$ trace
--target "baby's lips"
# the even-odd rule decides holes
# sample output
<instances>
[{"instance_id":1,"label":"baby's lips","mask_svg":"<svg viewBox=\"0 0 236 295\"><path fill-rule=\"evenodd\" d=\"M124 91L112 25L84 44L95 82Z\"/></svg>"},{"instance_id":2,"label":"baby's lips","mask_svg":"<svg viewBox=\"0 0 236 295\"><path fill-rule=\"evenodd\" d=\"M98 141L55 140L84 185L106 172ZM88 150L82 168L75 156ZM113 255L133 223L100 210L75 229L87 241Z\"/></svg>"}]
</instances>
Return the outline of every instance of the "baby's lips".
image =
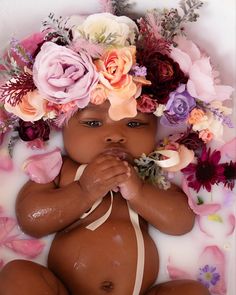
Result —
<instances>
[{"instance_id":1,"label":"baby's lips","mask_svg":"<svg viewBox=\"0 0 236 295\"><path fill-rule=\"evenodd\" d=\"M127 161L129 163L133 163L133 157L127 152L121 149L112 148L107 150L103 154L110 155L117 157L121 160L123 161Z\"/></svg>"}]
</instances>

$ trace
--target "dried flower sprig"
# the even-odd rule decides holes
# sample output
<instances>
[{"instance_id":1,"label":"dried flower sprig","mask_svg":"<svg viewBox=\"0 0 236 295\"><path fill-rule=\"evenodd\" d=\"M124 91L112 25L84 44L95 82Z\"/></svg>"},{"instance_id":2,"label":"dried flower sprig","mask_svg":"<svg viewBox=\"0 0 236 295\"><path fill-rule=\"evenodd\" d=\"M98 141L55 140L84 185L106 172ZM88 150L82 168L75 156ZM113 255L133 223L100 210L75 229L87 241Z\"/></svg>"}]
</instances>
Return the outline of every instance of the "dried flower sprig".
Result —
<instances>
[{"instance_id":1,"label":"dried flower sprig","mask_svg":"<svg viewBox=\"0 0 236 295\"><path fill-rule=\"evenodd\" d=\"M224 124L230 128L234 128L235 126L233 124L231 118L230 120L230 116L224 114L224 112L218 108L213 107L209 104L211 103L206 103L201 101L197 101L198 106L204 110L207 110L211 112L215 118L219 120Z\"/></svg>"},{"instance_id":2,"label":"dried flower sprig","mask_svg":"<svg viewBox=\"0 0 236 295\"><path fill-rule=\"evenodd\" d=\"M48 17L48 20L43 21L42 24L43 28L42 31L48 31L44 38L46 39L44 40L51 41L57 43L61 45L66 45L70 44L71 40L71 32L70 28L67 27L67 25L69 18L64 18L61 16L57 19L54 14L50 13Z\"/></svg>"},{"instance_id":3,"label":"dried flower sprig","mask_svg":"<svg viewBox=\"0 0 236 295\"><path fill-rule=\"evenodd\" d=\"M27 94L27 92L32 91L37 88L36 87L34 83L32 75L27 72L25 72L17 76L13 76L11 80L10 80L4 85L0 87L1 100L6 101L9 103L13 106L15 106L22 101L23 96Z\"/></svg>"},{"instance_id":4,"label":"dried flower sprig","mask_svg":"<svg viewBox=\"0 0 236 295\"><path fill-rule=\"evenodd\" d=\"M187 22L195 22L199 16L199 14L195 12L198 9L203 5L203 2L199 0L182 0L180 3L180 7L183 11L183 15L180 15L177 9L172 8L171 10L164 9L162 13L162 19L161 23L162 29L161 33L164 38L169 41L172 41L174 37L180 34L183 34L184 32L183 24Z\"/></svg>"},{"instance_id":5,"label":"dried flower sprig","mask_svg":"<svg viewBox=\"0 0 236 295\"><path fill-rule=\"evenodd\" d=\"M127 15L127 12L130 8L131 10L132 4L129 3L129 0L109 0L111 1L111 5L113 10L113 14L117 15L118 16Z\"/></svg>"},{"instance_id":6,"label":"dried flower sprig","mask_svg":"<svg viewBox=\"0 0 236 295\"><path fill-rule=\"evenodd\" d=\"M6 56L3 57L5 58L0 58L0 64L2 67L1 72L0 70L0 75L7 78L7 79L13 77L11 76L16 76L22 73L23 71L23 69L19 66L14 58L10 55L9 51L8 51Z\"/></svg>"}]
</instances>

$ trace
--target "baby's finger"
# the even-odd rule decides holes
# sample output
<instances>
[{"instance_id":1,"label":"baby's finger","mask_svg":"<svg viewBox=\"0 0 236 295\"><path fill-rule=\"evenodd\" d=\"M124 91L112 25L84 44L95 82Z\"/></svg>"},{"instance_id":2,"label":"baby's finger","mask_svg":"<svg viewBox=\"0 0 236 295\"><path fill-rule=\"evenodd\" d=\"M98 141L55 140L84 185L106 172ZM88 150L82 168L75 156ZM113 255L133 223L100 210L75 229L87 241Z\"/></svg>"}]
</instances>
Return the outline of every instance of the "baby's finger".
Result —
<instances>
[{"instance_id":1,"label":"baby's finger","mask_svg":"<svg viewBox=\"0 0 236 295\"><path fill-rule=\"evenodd\" d=\"M118 175L107 180L104 184L108 190L112 190L116 188L127 180L127 175L125 174L120 174L122 175Z\"/></svg>"}]
</instances>

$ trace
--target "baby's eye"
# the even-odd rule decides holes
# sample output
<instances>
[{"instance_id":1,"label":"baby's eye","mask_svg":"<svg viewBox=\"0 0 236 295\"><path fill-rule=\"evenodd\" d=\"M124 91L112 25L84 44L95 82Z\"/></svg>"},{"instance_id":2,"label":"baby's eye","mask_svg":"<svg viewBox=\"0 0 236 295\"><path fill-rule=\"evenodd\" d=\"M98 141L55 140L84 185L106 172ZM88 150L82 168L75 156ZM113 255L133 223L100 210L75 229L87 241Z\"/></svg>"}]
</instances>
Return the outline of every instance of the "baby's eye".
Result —
<instances>
[{"instance_id":1,"label":"baby's eye","mask_svg":"<svg viewBox=\"0 0 236 295\"><path fill-rule=\"evenodd\" d=\"M127 123L127 126L131 128L142 127L140 126L147 125L145 123L137 121L131 121Z\"/></svg>"},{"instance_id":2,"label":"baby's eye","mask_svg":"<svg viewBox=\"0 0 236 295\"><path fill-rule=\"evenodd\" d=\"M82 124L86 126L94 128L102 126L102 122L98 120L90 120L86 121L82 121Z\"/></svg>"}]
</instances>

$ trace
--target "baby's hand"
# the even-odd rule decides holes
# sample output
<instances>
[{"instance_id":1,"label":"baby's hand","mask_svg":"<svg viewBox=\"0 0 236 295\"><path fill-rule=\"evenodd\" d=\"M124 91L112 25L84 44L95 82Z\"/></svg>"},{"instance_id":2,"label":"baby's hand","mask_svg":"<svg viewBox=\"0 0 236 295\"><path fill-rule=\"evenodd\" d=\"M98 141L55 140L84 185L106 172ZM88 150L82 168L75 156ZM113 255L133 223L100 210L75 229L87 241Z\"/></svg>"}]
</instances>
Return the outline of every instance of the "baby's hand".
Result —
<instances>
[{"instance_id":1,"label":"baby's hand","mask_svg":"<svg viewBox=\"0 0 236 295\"><path fill-rule=\"evenodd\" d=\"M130 200L134 198L139 194L142 188L143 183L139 176L138 176L136 171L135 171L134 167L130 165L126 162L124 162L125 164L128 168L128 177L126 177L125 181L119 185L119 189L121 194L126 200Z\"/></svg>"},{"instance_id":2,"label":"baby's hand","mask_svg":"<svg viewBox=\"0 0 236 295\"><path fill-rule=\"evenodd\" d=\"M100 155L92 162L88 164L79 180L80 185L82 189L88 196L93 202L103 197L111 190L116 188L127 179L129 168L124 162L114 156L110 155Z\"/></svg>"}]
</instances>

